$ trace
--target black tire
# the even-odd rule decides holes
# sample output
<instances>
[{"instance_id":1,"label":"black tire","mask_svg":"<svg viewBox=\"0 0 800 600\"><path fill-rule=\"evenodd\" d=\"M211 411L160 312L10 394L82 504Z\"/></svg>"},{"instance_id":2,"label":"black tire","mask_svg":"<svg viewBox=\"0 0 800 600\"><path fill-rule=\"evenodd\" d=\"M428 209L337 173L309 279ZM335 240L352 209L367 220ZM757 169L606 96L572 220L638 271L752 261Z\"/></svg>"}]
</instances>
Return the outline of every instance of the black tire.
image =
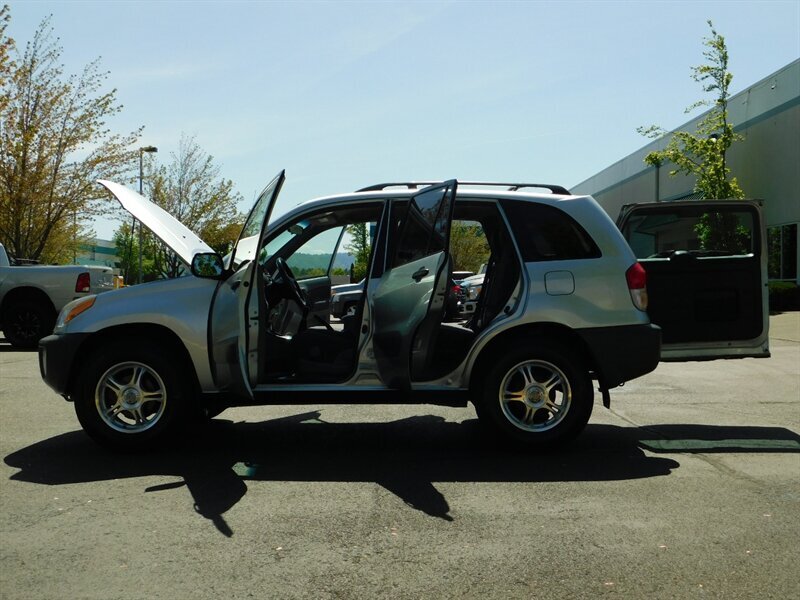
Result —
<instances>
[{"instance_id":1,"label":"black tire","mask_svg":"<svg viewBox=\"0 0 800 600\"><path fill-rule=\"evenodd\" d=\"M25 303L16 303L6 310L4 317L4 335L14 348L28 349L36 348L40 339L52 333L55 323L56 315L53 309L40 301L35 300Z\"/></svg>"},{"instance_id":2,"label":"black tire","mask_svg":"<svg viewBox=\"0 0 800 600\"><path fill-rule=\"evenodd\" d=\"M150 449L168 440L183 419L191 387L181 374L180 363L170 349L154 341L120 340L97 348L88 356L83 369L79 374L73 398L78 419L88 435L100 445L114 450L133 451Z\"/></svg>"},{"instance_id":3,"label":"black tire","mask_svg":"<svg viewBox=\"0 0 800 600\"><path fill-rule=\"evenodd\" d=\"M593 406L593 390L587 368L579 358L562 346L554 343L519 349L510 353L490 369L476 399L476 411L480 419L502 438L518 445L534 447L556 446L572 440L583 430L590 418Z\"/></svg>"}]
</instances>

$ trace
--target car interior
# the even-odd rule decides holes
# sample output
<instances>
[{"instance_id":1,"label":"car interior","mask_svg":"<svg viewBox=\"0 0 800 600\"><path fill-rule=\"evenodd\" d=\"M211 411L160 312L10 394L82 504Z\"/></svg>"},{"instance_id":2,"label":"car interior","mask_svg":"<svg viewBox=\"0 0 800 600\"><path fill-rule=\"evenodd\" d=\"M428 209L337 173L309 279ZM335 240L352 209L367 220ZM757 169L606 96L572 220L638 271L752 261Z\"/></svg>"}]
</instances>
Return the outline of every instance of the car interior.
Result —
<instances>
[{"instance_id":1,"label":"car interior","mask_svg":"<svg viewBox=\"0 0 800 600\"><path fill-rule=\"evenodd\" d=\"M346 244L345 232L348 226L359 223L380 223L384 202L360 204L307 216L272 236L260 253L259 264L262 270L263 292L267 314L260 354L259 383L329 383L345 381L355 372L366 293L362 295L354 313L333 322L329 315L318 309L330 295L331 277L336 255ZM508 305L520 278L520 265L511 236L495 202L458 200L454 208L454 220L474 221L481 225L491 252L482 292L475 311L468 319L457 322L444 322L444 315L429 313L426 319L434 322L433 331L427 331L425 337L427 350L423 361L412 361L411 376L413 381L425 381L443 377L456 368L466 356L476 336L495 319L509 314L514 307ZM392 211L397 216L387 238L373 239L370 278L382 273L373 265L392 253L392 244L407 206L407 201L395 201ZM450 283L454 264L450 261L441 276ZM310 256L315 256L316 265L310 265Z\"/></svg>"}]
</instances>

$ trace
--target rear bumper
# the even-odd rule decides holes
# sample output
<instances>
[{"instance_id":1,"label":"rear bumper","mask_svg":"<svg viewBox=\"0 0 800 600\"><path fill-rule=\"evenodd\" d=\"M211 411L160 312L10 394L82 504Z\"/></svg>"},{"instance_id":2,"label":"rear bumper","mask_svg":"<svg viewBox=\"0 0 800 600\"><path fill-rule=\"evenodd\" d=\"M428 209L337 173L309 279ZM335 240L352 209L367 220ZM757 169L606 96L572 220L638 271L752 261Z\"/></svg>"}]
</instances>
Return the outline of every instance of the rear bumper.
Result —
<instances>
[{"instance_id":1,"label":"rear bumper","mask_svg":"<svg viewBox=\"0 0 800 600\"><path fill-rule=\"evenodd\" d=\"M604 388L612 388L653 371L660 361L661 343L661 330L655 324L583 329L577 331L585 343L596 366L599 381Z\"/></svg>"},{"instance_id":2,"label":"rear bumper","mask_svg":"<svg viewBox=\"0 0 800 600\"><path fill-rule=\"evenodd\" d=\"M67 334L63 335L51 335L39 340L39 365L41 375L46 384L59 394L66 396L69 391L70 380L79 347L89 334Z\"/></svg>"}]
</instances>

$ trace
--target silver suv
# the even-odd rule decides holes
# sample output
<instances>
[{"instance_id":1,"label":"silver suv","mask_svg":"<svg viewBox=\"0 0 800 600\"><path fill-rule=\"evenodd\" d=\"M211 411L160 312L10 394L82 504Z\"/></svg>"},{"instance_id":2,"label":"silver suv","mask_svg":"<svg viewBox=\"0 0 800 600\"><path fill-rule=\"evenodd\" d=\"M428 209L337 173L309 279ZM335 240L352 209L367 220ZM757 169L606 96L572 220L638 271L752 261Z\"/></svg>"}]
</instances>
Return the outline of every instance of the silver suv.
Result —
<instances>
[{"instance_id":1,"label":"silver suv","mask_svg":"<svg viewBox=\"0 0 800 600\"><path fill-rule=\"evenodd\" d=\"M191 267L192 277L149 283L75 301L62 310L53 335L40 342L40 369L47 384L74 404L79 421L89 435L104 446L127 449L142 448L176 435L178 424L192 417L210 417L234 405L406 403L463 406L472 401L481 420L506 439L526 445L549 445L572 439L587 425L594 404L593 380L608 407L609 390L655 369L661 357L661 330L648 318L646 277L653 273L657 289L650 288L650 300L665 325L665 355L678 359L768 355L763 240L758 205L741 202L734 208L750 228L740 252L692 253L693 225L709 213L709 205L628 207L622 225L642 261L611 219L590 196L572 196L563 187L537 184L429 183L385 184L307 202L270 223L270 213L285 179L281 172L257 199L233 253L224 259L159 207L120 185L102 181L121 203ZM479 223L492 251L476 311L458 324L443 322L444 305L453 266L447 247L453 219ZM371 255L364 294L355 311L334 328L329 321L331 272L350 225L365 224L371 233ZM710 278L709 269L723 272Z\"/></svg>"}]
</instances>

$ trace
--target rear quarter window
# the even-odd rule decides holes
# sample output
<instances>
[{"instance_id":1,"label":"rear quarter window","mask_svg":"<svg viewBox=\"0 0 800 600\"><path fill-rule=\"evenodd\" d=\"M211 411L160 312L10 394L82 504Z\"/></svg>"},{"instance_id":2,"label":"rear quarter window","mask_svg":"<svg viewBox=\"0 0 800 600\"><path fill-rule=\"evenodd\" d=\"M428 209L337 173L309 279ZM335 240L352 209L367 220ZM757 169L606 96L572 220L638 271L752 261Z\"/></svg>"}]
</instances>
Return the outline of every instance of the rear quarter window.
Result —
<instances>
[{"instance_id":1,"label":"rear quarter window","mask_svg":"<svg viewBox=\"0 0 800 600\"><path fill-rule=\"evenodd\" d=\"M525 262L598 258L602 255L595 242L577 221L558 208L534 202L503 200L501 205L507 217L523 258Z\"/></svg>"}]
</instances>

